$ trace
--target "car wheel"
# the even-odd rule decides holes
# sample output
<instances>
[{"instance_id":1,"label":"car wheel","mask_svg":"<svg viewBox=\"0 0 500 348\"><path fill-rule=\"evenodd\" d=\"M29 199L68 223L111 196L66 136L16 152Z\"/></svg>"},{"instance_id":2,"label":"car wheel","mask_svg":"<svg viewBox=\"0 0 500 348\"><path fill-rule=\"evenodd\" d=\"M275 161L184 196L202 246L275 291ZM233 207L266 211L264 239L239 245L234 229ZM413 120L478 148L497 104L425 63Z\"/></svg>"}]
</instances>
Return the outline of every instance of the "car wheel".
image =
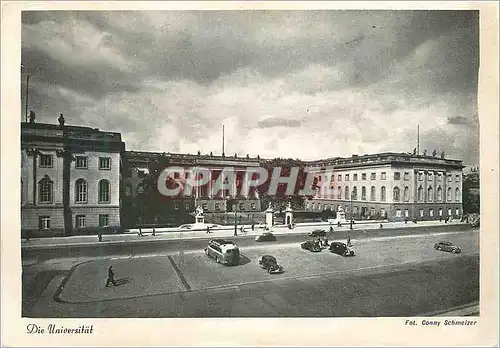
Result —
<instances>
[{"instance_id":1,"label":"car wheel","mask_svg":"<svg viewBox=\"0 0 500 348\"><path fill-rule=\"evenodd\" d=\"M216 262L219 263L221 263L221 261L218 255L216 258Z\"/></svg>"},{"instance_id":2,"label":"car wheel","mask_svg":"<svg viewBox=\"0 0 500 348\"><path fill-rule=\"evenodd\" d=\"M205 249L204 251L207 256L209 256L209 254L208 249Z\"/></svg>"},{"instance_id":3,"label":"car wheel","mask_svg":"<svg viewBox=\"0 0 500 348\"><path fill-rule=\"evenodd\" d=\"M442 248L438 246L436 249L436 250L440 251L441 249Z\"/></svg>"},{"instance_id":4,"label":"car wheel","mask_svg":"<svg viewBox=\"0 0 500 348\"><path fill-rule=\"evenodd\" d=\"M268 273L271 274L272 272L272 270L270 269L268 269Z\"/></svg>"},{"instance_id":5,"label":"car wheel","mask_svg":"<svg viewBox=\"0 0 500 348\"><path fill-rule=\"evenodd\" d=\"M452 249L451 253L452 252L453 253L457 253L457 250L456 249Z\"/></svg>"}]
</instances>

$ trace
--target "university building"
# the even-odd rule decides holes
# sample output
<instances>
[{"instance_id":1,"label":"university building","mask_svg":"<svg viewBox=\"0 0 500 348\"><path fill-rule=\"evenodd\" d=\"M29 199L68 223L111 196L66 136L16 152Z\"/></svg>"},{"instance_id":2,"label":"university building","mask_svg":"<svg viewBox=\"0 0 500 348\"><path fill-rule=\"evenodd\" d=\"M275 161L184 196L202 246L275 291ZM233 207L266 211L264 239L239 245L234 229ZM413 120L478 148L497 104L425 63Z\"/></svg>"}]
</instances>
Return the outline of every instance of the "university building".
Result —
<instances>
[{"instance_id":1,"label":"university building","mask_svg":"<svg viewBox=\"0 0 500 348\"><path fill-rule=\"evenodd\" d=\"M61 114L58 125L29 122L21 124L21 227L23 236L50 235L65 235L94 233L98 230L120 228L120 188L121 154L126 150L119 133L107 132L88 127L70 126L64 124L64 118Z\"/></svg>"},{"instance_id":2,"label":"university building","mask_svg":"<svg viewBox=\"0 0 500 348\"><path fill-rule=\"evenodd\" d=\"M462 213L462 161L442 158L434 156L414 155L403 153L382 153L378 154L329 159L310 162L309 165L316 167L323 174L317 176L319 188L315 197L306 202L306 211L320 211L329 210L336 212L339 206L345 210L348 218L352 215L356 219L375 219L386 218L392 221L397 221L406 219L429 220L444 218L448 216L459 217Z\"/></svg>"}]
</instances>

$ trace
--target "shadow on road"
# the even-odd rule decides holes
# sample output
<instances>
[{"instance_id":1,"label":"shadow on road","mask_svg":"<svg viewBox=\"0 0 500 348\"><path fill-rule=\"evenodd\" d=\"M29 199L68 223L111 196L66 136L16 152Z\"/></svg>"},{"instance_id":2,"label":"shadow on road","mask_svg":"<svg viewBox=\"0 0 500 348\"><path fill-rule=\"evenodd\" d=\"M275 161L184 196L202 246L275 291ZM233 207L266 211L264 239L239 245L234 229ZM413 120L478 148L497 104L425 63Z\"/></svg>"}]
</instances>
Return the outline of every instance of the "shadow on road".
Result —
<instances>
[{"instance_id":1,"label":"shadow on road","mask_svg":"<svg viewBox=\"0 0 500 348\"><path fill-rule=\"evenodd\" d=\"M131 278L122 278L114 280L116 281L116 285L114 286L119 286L124 285L131 282Z\"/></svg>"},{"instance_id":2,"label":"shadow on road","mask_svg":"<svg viewBox=\"0 0 500 348\"><path fill-rule=\"evenodd\" d=\"M243 255L240 255L240 258L238 266L245 265L251 262L251 260L247 257Z\"/></svg>"}]
</instances>

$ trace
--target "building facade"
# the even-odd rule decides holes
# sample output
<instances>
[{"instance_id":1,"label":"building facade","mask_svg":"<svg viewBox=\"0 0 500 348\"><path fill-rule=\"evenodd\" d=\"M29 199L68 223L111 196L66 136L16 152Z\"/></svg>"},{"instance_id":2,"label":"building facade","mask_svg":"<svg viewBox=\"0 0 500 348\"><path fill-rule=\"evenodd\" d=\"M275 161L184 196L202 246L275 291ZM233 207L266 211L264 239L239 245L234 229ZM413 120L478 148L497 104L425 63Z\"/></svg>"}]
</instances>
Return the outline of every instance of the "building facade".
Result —
<instances>
[{"instance_id":1,"label":"building facade","mask_svg":"<svg viewBox=\"0 0 500 348\"><path fill-rule=\"evenodd\" d=\"M462 161L428 156L414 155L403 153L383 153L371 155L355 156L347 158L339 158L310 162L311 166L318 168L319 173L317 177L318 187L316 196L306 202L306 210L311 211L329 210L336 212L340 205L346 212L348 217L352 216L356 219L387 219L391 221L398 221L406 219L428 220L443 219L448 216L457 217L462 216L462 194L463 168Z\"/></svg>"},{"instance_id":2,"label":"building facade","mask_svg":"<svg viewBox=\"0 0 500 348\"><path fill-rule=\"evenodd\" d=\"M121 156L125 149L119 133L106 132L91 128L64 125L64 119L59 125L35 123L21 123L21 222L22 234L26 236L48 235L64 235L94 233L99 230L107 230L120 227L120 190Z\"/></svg>"}]
</instances>

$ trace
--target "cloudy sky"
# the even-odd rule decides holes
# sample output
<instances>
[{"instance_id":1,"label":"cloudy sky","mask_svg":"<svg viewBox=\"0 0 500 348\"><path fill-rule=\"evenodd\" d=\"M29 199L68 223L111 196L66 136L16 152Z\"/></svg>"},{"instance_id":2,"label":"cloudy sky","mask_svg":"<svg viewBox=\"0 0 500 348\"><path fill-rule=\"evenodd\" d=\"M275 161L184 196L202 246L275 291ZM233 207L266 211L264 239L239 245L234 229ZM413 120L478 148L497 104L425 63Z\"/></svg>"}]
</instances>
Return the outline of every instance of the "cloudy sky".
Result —
<instances>
[{"instance_id":1,"label":"cloudy sky","mask_svg":"<svg viewBox=\"0 0 500 348\"><path fill-rule=\"evenodd\" d=\"M214 11L58 12L24 12L22 32L22 102L24 106L26 73L30 75L29 108L35 110L38 122L57 123L58 114L64 113L67 123L121 132L128 150L195 153L221 153L222 125L226 131L226 154L313 159L388 151L411 152L417 145L417 123L420 127L421 149L445 151L447 157L462 159L467 166L479 163L477 93L479 58L479 12L467 11Z\"/></svg>"}]
</instances>

